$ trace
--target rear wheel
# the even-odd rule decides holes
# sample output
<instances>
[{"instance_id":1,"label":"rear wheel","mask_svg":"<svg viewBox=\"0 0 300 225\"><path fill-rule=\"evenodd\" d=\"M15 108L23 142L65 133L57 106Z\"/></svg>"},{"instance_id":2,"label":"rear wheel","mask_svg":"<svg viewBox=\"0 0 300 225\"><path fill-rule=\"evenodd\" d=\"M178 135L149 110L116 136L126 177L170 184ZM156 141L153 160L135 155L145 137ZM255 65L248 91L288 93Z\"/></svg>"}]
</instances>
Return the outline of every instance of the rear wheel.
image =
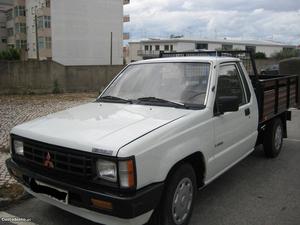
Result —
<instances>
[{"instance_id":1,"label":"rear wheel","mask_svg":"<svg viewBox=\"0 0 300 225\"><path fill-rule=\"evenodd\" d=\"M264 143L264 149L265 155L269 158L274 158L278 156L281 151L283 142L283 128L282 121L279 119L275 119L267 128L265 132Z\"/></svg>"},{"instance_id":2,"label":"rear wheel","mask_svg":"<svg viewBox=\"0 0 300 225\"><path fill-rule=\"evenodd\" d=\"M194 170L190 164L183 164L174 172L168 180L166 188L160 205L155 211L151 219L150 220L149 224L154 225L187 225L191 217L192 212L197 188L196 178Z\"/></svg>"}]
</instances>

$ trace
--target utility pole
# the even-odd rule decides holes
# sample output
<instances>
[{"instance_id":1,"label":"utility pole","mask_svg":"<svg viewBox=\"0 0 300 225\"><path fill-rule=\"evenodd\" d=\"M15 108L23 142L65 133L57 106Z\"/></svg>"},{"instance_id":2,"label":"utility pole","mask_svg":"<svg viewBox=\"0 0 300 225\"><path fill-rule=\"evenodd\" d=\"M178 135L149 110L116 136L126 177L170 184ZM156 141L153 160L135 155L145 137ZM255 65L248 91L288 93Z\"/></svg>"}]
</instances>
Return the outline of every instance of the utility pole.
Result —
<instances>
[{"instance_id":1,"label":"utility pole","mask_svg":"<svg viewBox=\"0 0 300 225\"><path fill-rule=\"evenodd\" d=\"M38 61L40 60L39 51L38 36L38 29L37 14L37 10L35 10L35 27L36 41L36 56Z\"/></svg>"},{"instance_id":2,"label":"utility pole","mask_svg":"<svg viewBox=\"0 0 300 225\"><path fill-rule=\"evenodd\" d=\"M112 44L113 40L113 32L111 32L110 39L110 65L112 65L112 61L113 47L113 42Z\"/></svg>"}]
</instances>

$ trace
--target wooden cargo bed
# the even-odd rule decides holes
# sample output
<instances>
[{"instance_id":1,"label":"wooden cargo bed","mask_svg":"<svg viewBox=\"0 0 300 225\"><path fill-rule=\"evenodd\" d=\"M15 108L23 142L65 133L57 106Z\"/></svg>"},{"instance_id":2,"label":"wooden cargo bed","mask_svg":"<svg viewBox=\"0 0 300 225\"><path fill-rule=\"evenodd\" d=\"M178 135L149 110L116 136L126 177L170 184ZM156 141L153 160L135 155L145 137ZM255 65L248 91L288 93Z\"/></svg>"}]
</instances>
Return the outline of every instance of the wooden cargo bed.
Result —
<instances>
[{"instance_id":1,"label":"wooden cargo bed","mask_svg":"<svg viewBox=\"0 0 300 225\"><path fill-rule=\"evenodd\" d=\"M259 76L258 79L251 79L256 92L258 102L259 110L259 117L260 123L263 123L286 111L290 108L297 107L299 101L298 96L298 82L299 76L278 76L274 77L266 76Z\"/></svg>"}]
</instances>

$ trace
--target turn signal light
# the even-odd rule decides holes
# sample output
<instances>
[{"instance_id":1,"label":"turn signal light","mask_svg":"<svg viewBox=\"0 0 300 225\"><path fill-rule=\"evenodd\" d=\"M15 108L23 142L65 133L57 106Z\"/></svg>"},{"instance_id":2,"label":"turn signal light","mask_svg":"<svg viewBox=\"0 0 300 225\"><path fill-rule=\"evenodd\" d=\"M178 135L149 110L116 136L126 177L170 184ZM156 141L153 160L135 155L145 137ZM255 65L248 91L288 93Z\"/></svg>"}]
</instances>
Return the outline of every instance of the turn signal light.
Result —
<instances>
[{"instance_id":1,"label":"turn signal light","mask_svg":"<svg viewBox=\"0 0 300 225\"><path fill-rule=\"evenodd\" d=\"M128 160L126 161L120 161L119 164L119 171L120 183L121 187L128 188L134 188L136 184L135 183L135 171L134 164L133 160Z\"/></svg>"},{"instance_id":2,"label":"turn signal light","mask_svg":"<svg viewBox=\"0 0 300 225\"><path fill-rule=\"evenodd\" d=\"M113 206L111 202L109 202L97 199L92 198L91 201L93 206L98 208L108 210L112 210L113 208Z\"/></svg>"}]
</instances>

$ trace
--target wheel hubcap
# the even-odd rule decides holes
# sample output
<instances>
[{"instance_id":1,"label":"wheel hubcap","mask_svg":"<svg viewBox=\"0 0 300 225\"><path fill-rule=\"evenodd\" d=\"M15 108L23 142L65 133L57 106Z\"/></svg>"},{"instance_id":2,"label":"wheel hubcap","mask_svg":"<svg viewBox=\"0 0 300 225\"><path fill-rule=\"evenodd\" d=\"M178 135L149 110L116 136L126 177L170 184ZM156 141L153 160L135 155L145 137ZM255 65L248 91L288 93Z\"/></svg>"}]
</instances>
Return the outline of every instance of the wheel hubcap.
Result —
<instances>
[{"instance_id":1,"label":"wheel hubcap","mask_svg":"<svg viewBox=\"0 0 300 225\"><path fill-rule=\"evenodd\" d=\"M275 133L275 146L276 150L279 150L281 146L282 142L282 130L281 126L278 126Z\"/></svg>"},{"instance_id":2,"label":"wheel hubcap","mask_svg":"<svg viewBox=\"0 0 300 225\"><path fill-rule=\"evenodd\" d=\"M188 178L183 178L179 183L177 187L173 198L172 209L173 216L174 222L178 225L182 224L185 220L190 212L193 198L193 188L192 181Z\"/></svg>"}]
</instances>

